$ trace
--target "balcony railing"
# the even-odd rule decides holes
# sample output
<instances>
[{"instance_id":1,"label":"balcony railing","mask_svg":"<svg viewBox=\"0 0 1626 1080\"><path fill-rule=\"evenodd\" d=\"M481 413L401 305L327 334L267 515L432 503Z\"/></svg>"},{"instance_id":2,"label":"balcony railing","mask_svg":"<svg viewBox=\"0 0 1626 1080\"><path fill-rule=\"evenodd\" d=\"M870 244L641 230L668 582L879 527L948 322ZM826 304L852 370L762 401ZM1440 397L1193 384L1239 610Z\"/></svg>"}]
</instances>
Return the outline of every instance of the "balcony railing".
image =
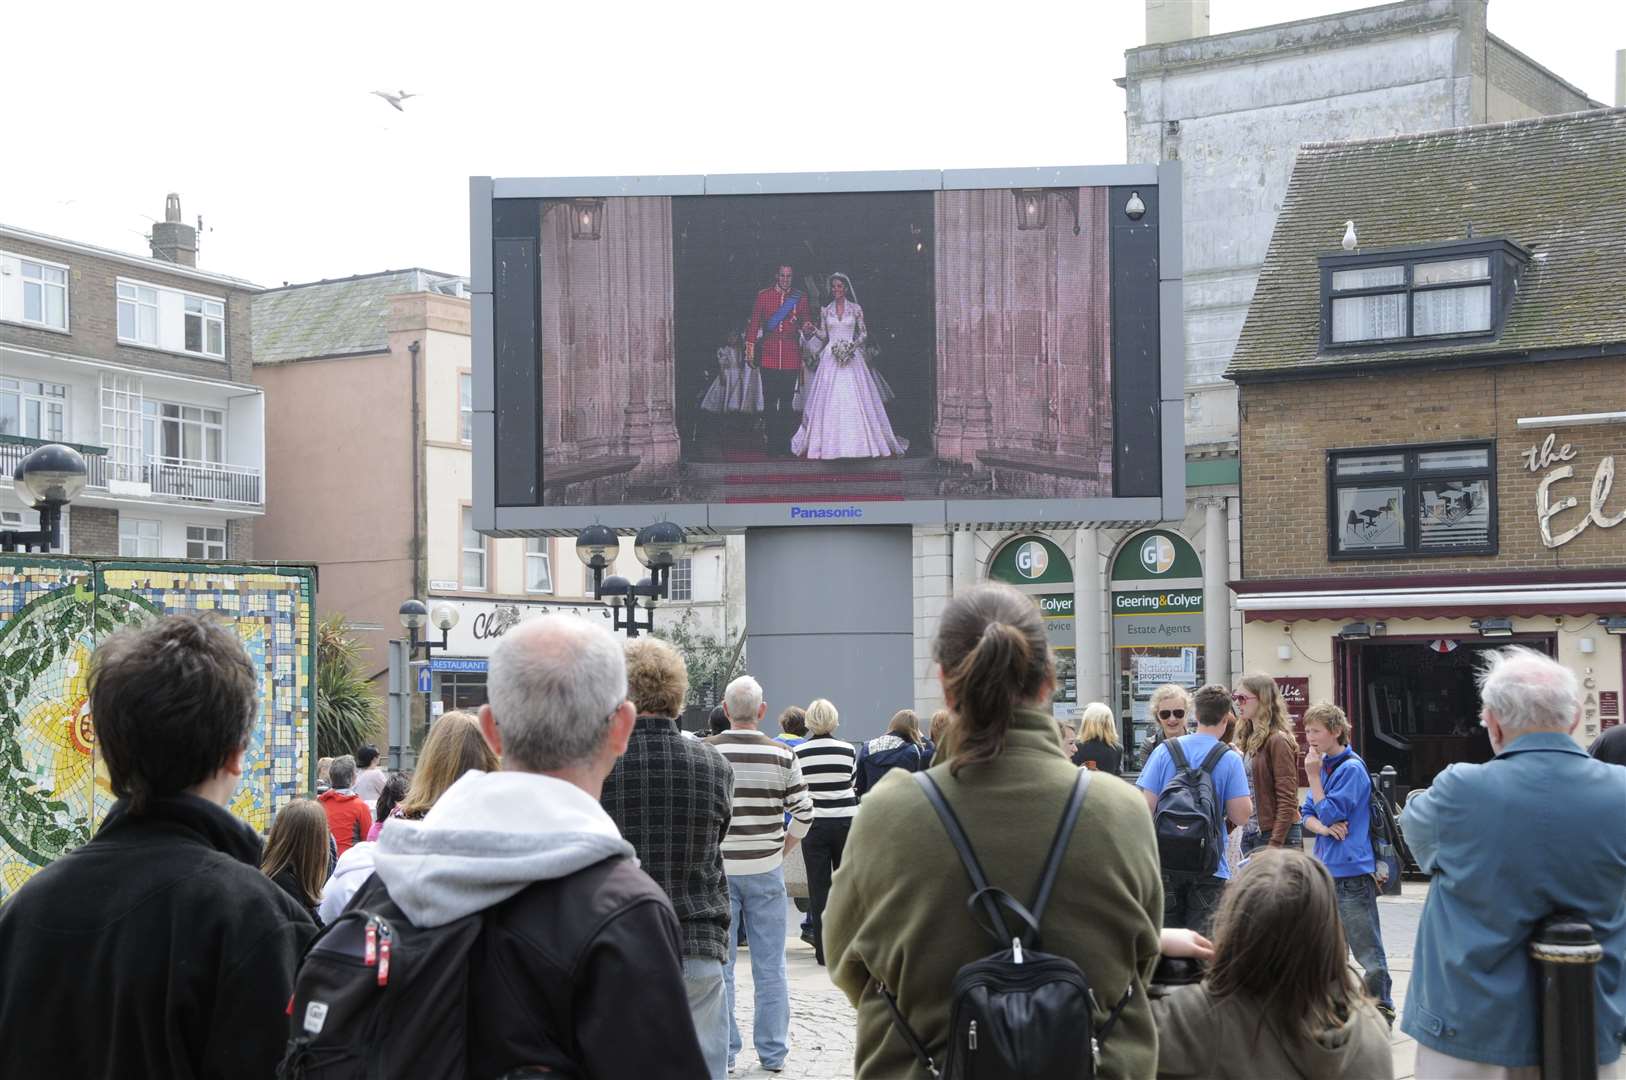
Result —
<instances>
[{"instance_id":1,"label":"balcony railing","mask_svg":"<svg viewBox=\"0 0 1626 1080\"><path fill-rule=\"evenodd\" d=\"M22 459L38 447L49 445L52 441L0 433L0 479L11 483L16 467ZM85 458L88 473L87 487L107 488L107 448L75 443L62 443L80 452Z\"/></svg>"},{"instance_id":2,"label":"balcony railing","mask_svg":"<svg viewBox=\"0 0 1626 1080\"><path fill-rule=\"evenodd\" d=\"M88 473L86 489L106 492L109 488L109 479L146 486L152 495L179 499L259 506L263 504L261 472L257 468L177 458L154 456L135 464L110 461L108 448L67 443L85 456ZM17 464L36 447L47 444L47 440L0 434L0 479L10 480Z\"/></svg>"},{"instance_id":3,"label":"balcony railing","mask_svg":"<svg viewBox=\"0 0 1626 1080\"><path fill-rule=\"evenodd\" d=\"M176 458L154 457L148 460L148 481L154 494L184 498L257 505L261 503L261 475L257 468Z\"/></svg>"}]
</instances>

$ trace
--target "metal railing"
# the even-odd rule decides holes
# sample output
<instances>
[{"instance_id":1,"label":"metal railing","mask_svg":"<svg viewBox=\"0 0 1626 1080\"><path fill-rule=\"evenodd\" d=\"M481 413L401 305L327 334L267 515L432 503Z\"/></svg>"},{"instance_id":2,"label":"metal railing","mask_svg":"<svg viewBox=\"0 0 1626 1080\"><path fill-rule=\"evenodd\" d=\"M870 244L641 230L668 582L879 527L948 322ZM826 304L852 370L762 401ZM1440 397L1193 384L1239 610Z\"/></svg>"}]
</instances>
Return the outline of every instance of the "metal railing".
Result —
<instances>
[{"instance_id":1,"label":"metal railing","mask_svg":"<svg viewBox=\"0 0 1626 1080\"><path fill-rule=\"evenodd\" d=\"M176 458L154 457L149 459L148 481L154 494L186 498L257 505L261 503L261 476L258 468Z\"/></svg>"},{"instance_id":2,"label":"metal railing","mask_svg":"<svg viewBox=\"0 0 1626 1080\"><path fill-rule=\"evenodd\" d=\"M108 448L68 443L84 455L88 472L86 489L107 491L110 477L124 481L147 484L153 495L184 499L221 502L258 506L263 504L261 472L258 468L169 457L153 456L136 465L110 461ZM0 481L9 482L18 463L35 448L47 444L48 440L0 434Z\"/></svg>"},{"instance_id":3,"label":"metal railing","mask_svg":"<svg viewBox=\"0 0 1626 1080\"><path fill-rule=\"evenodd\" d=\"M45 440L13 435L0 434L0 480L11 483L16 466L33 450L59 440ZM106 489L107 484L107 449L103 447L72 443L61 443L78 451L85 459L88 472L87 487Z\"/></svg>"}]
</instances>

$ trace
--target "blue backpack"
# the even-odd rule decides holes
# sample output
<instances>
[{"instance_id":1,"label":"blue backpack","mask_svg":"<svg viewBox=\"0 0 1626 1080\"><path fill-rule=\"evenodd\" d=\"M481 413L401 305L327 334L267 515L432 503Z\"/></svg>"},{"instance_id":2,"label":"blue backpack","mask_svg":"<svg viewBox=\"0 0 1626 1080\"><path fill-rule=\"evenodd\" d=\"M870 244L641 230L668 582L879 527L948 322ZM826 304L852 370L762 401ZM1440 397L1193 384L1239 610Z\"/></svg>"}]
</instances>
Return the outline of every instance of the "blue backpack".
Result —
<instances>
[{"instance_id":1,"label":"blue backpack","mask_svg":"<svg viewBox=\"0 0 1626 1080\"><path fill-rule=\"evenodd\" d=\"M1214 782L1213 771L1231 747L1218 742L1197 768L1192 768L1184 753L1180 737L1165 743L1176 770L1160 793L1153 816L1161 866L1170 873L1194 876L1210 876L1217 871L1225 847L1224 812Z\"/></svg>"}]
</instances>

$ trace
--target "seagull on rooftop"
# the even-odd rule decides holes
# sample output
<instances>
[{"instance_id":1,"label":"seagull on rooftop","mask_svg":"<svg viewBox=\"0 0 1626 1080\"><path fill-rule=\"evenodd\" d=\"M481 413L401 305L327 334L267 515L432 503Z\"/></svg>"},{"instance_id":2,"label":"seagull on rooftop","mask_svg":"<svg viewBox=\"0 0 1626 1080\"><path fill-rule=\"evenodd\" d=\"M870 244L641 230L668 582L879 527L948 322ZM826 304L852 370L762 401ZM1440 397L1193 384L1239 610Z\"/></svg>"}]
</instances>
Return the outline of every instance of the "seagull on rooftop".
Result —
<instances>
[{"instance_id":1,"label":"seagull on rooftop","mask_svg":"<svg viewBox=\"0 0 1626 1080\"><path fill-rule=\"evenodd\" d=\"M382 98L398 111L404 111L402 102L418 95L401 90L395 91L375 90L370 93Z\"/></svg>"},{"instance_id":2,"label":"seagull on rooftop","mask_svg":"<svg viewBox=\"0 0 1626 1080\"><path fill-rule=\"evenodd\" d=\"M1346 221L1346 227L1342 239L1342 246L1345 251L1354 251L1358 244L1354 221Z\"/></svg>"}]
</instances>

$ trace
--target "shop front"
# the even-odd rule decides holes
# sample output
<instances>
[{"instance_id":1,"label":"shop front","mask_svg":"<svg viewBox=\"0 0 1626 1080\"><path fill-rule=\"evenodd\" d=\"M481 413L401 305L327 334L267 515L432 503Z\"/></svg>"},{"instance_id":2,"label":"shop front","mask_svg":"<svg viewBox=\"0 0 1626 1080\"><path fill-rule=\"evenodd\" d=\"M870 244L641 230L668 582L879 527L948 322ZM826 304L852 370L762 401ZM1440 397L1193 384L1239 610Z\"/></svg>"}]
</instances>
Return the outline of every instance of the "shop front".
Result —
<instances>
[{"instance_id":1,"label":"shop front","mask_svg":"<svg viewBox=\"0 0 1626 1080\"><path fill-rule=\"evenodd\" d=\"M432 716L451 710L476 710L487 701L486 683L489 658L505 634L522 622L550 613L569 612L585 618L602 619L607 625L610 620L610 609L594 601L555 601L536 603L522 601L498 602L435 598L434 603L448 602L459 612L458 623L448 632L446 649L436 649L428 664L428 694Z\"/></svg>"},{"instance_id":2,"label":"shop front","mask_svg":"<svg viewBox=\"0 0 1626 1080\"><path fill-rule=\"evenodd\" d=\"M1244 614L1244 653L1249 668L1273 675L1279 683L1302 682L1308 702L1330 701L1343 708L1352 721L1355 747L1373 771L1392 765L1402 789L1427 786L1450 763L1487 761L1494 755L1481 720L1476 674L1487 651L1517 644L1553 657L1575 673L1581 685L1582 713L1575 737L1584 745L1621 719L1620 691L1626 678L1626 572L1561 572L1532 575L1448 575L1377 581L1237 582L1238 604Z\"/></svg>"},{"instance_id":3,"label":"shop front","mask_svg":"<svg viewBox=\"0 0 1626 1080\"><path fill-rule=\"evenodd\" d=\"M1176 532L1160 529L1136 534L1122 544L1112 563L1110 589L1111 632L1117 682L1121 737L1127 750L1125 768L1138 770L1144 763L1134 759L1141 744L1157 726L1148 708L1156 688L1171 683L1192 691L1207 678L1204 574L1202 566L1192 545Z\"/></svg>"}]
</instances>

